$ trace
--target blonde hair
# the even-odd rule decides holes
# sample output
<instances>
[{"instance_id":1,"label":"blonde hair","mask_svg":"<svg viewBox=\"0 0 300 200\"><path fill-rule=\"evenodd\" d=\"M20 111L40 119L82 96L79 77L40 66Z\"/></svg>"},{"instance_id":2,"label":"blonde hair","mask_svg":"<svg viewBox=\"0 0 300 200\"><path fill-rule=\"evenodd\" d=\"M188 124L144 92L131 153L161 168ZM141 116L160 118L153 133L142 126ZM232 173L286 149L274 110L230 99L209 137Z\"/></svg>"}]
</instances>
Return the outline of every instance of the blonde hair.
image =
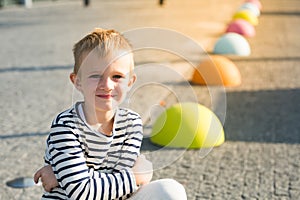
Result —
<instances>
[{"instance_id":1,"label":"blonde hair","mask_svg":"<svg viewBox=\"0 0 300 200\"><path fill-rule=\"evenodd\" d=\"M108 55L113 53L115 51L123 50L132 52L132 47L128 40L122 35L118 32L114 30L108 30L97 28L95 30L76 43L73 48L73 53L75 62L73 71L76 75L77 74L82 63L85 55L95 49L99 51L97 51L99 55L99 56L104 57Z\"/></svg>"}]
</instances>

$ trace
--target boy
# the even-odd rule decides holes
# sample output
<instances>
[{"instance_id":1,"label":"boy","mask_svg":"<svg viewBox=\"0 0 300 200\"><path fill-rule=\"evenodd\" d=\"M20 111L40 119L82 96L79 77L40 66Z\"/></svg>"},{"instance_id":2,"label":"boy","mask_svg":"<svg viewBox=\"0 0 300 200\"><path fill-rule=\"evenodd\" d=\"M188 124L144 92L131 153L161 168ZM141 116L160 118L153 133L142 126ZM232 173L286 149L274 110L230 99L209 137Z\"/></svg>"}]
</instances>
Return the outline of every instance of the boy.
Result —
<instances>
[{"instance_id":1,"label":"boy","mask_svg":"<svg viewBox=\"0 0 300 200\"><path fill-rule=\"evenodd\" d=\"M142 139L142 123L138 114L128 109L118 107L136 80L136 76L133 72L134 65L132 48L127 40L120 34L113 30L97 29L75 44L73 51L75 60L74 70L70 78L76 89L82 93L85 101L76 103L73 107L59 114L53 121L47 143L45 158L46 166L37 171L34 177L36 183L40 177L46 191L42 199L124 199L128 198L133 199L186 199L186 195L183 187L174 180L166 179L150 182L152 177L152 164L140 154L140 150Z\"/></svg>"}]
</instances>

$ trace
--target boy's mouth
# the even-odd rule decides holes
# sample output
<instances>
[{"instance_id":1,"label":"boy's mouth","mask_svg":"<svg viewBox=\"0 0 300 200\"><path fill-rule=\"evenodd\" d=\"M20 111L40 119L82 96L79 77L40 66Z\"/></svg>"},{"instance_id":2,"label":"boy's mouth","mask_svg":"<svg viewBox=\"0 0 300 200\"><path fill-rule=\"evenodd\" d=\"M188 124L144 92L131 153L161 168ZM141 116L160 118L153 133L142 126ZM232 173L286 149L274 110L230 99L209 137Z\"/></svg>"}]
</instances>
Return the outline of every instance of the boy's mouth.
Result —
<instances>
[{"instance_id":1,"label":"boy's mouth","mask_svg":"<svg viewBox=\"0 0 300 200\"><path fill-rule=\"evenodd\" d=\"M96 95L97 97L105 99L109 99L113 97L113 95L109 94L100 94Z\"/></svg>"}]
</instances>

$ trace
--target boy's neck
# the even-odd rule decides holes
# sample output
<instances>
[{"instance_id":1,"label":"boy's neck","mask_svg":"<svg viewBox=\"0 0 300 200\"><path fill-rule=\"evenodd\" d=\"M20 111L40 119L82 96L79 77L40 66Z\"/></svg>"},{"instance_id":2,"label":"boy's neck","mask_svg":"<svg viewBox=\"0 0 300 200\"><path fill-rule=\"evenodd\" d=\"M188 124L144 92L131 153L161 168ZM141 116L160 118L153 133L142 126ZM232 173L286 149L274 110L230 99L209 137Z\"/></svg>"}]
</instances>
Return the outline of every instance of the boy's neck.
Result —
<instances>
[{"instance_id":1,"label":"boy's neck","mask_svg":"<svg viewBox=\"0 0 300 200\"><path fill-rule=\"evenodd\" d=\"M94 110L90 110L84 103L83 105L83 109L84 113L87 123L98 131L106 135L111 135L112 133L113 124L114 120L115 110L105 111Z\"/></svg>"}]
</instances>

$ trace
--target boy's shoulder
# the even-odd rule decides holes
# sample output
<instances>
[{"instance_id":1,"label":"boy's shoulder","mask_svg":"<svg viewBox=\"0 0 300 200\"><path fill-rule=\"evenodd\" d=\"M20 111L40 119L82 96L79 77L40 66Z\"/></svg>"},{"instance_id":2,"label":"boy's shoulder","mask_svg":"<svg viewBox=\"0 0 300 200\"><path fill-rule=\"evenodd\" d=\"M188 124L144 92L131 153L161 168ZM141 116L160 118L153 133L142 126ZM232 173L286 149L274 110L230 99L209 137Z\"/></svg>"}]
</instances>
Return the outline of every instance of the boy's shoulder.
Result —
<instances>
[{"instance_id":1,"label":"boy's shoulder","mask_svg":"<svg viewBox=\"0 0 300 200\"><path fill-rule=\"evenodd\" d=\"M75 104L71 107L72 108L67 109L56 115L56 116L53 121L53 124L65 123L67 121L74 121L74 119L78 119L79 116L78 115L76 110L78 109L78 105L81 103L77 103Z\"/></svg>"},{"instance_id":2,"label":"boy's shoulder","mask_svg":"<svg viewBox=\"0 0 300 200\"><path fill-rule=\"evenodd\" d=\"M133 117L139 119L141 118L139 114L136 112L128 108L123 107L119 107L117 112L117 116L122 117L131 117L131 118Z\"/></svg>"}]
</instances>

